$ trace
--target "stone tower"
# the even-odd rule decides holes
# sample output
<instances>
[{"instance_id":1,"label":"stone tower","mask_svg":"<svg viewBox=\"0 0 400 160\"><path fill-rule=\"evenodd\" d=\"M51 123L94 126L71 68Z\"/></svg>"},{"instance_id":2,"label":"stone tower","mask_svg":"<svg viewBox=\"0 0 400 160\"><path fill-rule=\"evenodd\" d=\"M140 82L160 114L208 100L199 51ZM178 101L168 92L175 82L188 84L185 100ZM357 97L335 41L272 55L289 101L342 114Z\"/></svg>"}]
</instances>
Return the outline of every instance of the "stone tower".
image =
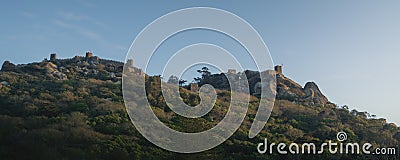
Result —
<instances>
[{"instance_id":1,"label":"stone tower","mask_svg":"<svg viewBox=\"0 0 400 160\"><path fill-rule=\"evenodd\" d=\"M128 59L127 62L126 66L127 64L127 67L134 67L134 63L133 59Z\"/></svg>"},{"instance_id":2,"label":"stone tower","mask_svg":"<svg viewBox=\"0 0 400 160\"><path fill-rule=\"evenodd\" d=\"M90 52L86 52L86 58L89 59L93 56L93 53L89 51Z\"/></svg>"},{"instance_id":3,"label":"stone tower","mask_svg":"<svg viewBox=\"0 0 400 160\"><path fill-rule=\"evenodd\" d=\"M236 74L237 73L236 69L228 69L228 73L231 74Z\"/></svg>"},{"instance_id":4,"label":"stone tower","mask_svg":"<svg viewBox=\"0 0 400 160\"><path fill-rule=\"evenodd\" d=\"M282 66L280 65L276 65L274 68L274 69L278 74L282 74Z\"/></svg>"},{"instance_id":5,"label":"stone tower","mask_svg":"<svg viewBox=\"0 0 400 160\"><path fill-rule=\"evenodd\" d=\"M51 54L50 55L50 60L53 61L57 59L57 54L55 53Z\"/></svg>"}]
</instances>

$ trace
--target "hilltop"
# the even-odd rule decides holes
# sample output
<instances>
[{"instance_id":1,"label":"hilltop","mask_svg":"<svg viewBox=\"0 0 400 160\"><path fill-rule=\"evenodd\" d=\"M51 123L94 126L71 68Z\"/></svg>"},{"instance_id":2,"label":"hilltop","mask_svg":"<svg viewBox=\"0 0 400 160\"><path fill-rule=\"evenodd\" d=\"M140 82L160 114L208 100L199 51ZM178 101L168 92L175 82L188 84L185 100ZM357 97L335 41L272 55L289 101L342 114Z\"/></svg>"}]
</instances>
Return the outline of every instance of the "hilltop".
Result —
<instances>
[{"instance_id":1,"label":"hilltop","mask_svg":"<svg viewBox=\"0 0 400 160\"><path fill-rule=\"evenodd\" d=\"M267 138L269 142L300 143L309 142L320 143L330 140L336 140L336 134L340 131L345 131L348 135L348 142L370 142L376 147L391 147L399 145L400 139L400 128L392 123L387 123L385 119L376 119L368 113L354 110L349 111L347 106L337 106L326 98L315 82L309 82L302 86L284 75L282 66L277 66L271 74L275 74L277 79L277 94L275 104L270 118L263 131L253 139L248 139L248 131L257 111L259 100L259 89L260 85L259 72L253 71L237 72L231 69L228 73L214 74L207 74L196 82L197 86L189 84L180 87L180 94L185 103L195 107L200 101L197 91L191 87L198 87L205 84L212 84L217 90L218 98L212 111L203 117L195 119L186 118L178 115L171 111L164 101L160 88L162 81L160 76L154 76L146 75L142 70L133 67L133 61L127 61L129 71L145 77L148 99L154 112L160 120L175 130L186 132L197 132L206 130L214 126L223 118L229 106L230 94L225 76L248 76L251 97L250 105L245 120L239 129L234 135L221 145L208 151L196 154L178 154L166 151L155 146L140 135L130 121L123 102L121 87L122 72L124 68L124 63L100 58L89 52L84 56L77 56L70 59L57 59L56 55L52 54L49 60L16 65L8 61L3 63L0 73L0 158L5 159L169 159L175 158L194 159L304 159L347 159L351 158L376 159L382 158L395 159L395 156L380 157L369 155L332 155L326 154L317 156L313 155L261 155L256 151L257 144Z\"/></svg>"},{"instance_id":2,"label":"hilltop","mask_svg":"<svg viewBox=\"0 0 400 160\"><path fill-rule=\"evenodd\" d=\"M51 54L49 60L45 59L41 62L37 62L28 64L15 65L9 61L5 61L2 66L1 71L6 72L11 72L34 75L37 77L48 80L65 80L85 78L90 80L90 78L121 83L122 75L124 64L123 62L101 59L90 52L86 52L86 56L78 56L68 59L57 59L57 54ZM327 106L334 107L334 104L328 101L328 100L322 93L314 82L307 82L305 86L303 87L289 78L285 77L282 71L282 66L275 66L275 72L270 74L276 74L277 82L277 99L284 99L292 102L309 106ZM229 84L226 75L235 78L246 76L249 82L250 95L259 96L261 88L260 73L256 71L247 70L241 73L237 73L235 69L230 69L228 73L211 74L198 81L198 85L210 84L214 86L215 88L223 90L229 90ZM128 66L132 66L131 70L141 75L146 75L143 71L137 68L133 67L133 60L128 60ZM185 87L190 90L190 84Z\"/></svg>"}]
</instances>

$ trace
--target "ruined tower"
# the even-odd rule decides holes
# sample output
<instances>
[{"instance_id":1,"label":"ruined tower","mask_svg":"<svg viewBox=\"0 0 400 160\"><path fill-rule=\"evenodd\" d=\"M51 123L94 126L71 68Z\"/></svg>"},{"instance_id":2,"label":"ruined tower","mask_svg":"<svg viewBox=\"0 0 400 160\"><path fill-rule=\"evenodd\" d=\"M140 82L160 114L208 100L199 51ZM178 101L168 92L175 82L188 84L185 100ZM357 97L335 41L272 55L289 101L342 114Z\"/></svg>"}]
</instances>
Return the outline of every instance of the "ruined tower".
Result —
<instances>
[{"instance_id":1,"label":"ruined tower","mask_svg":"<svg viewBox=\"0 0 400 160\"><path fill-rule=\"evenodd\" d=\"M228 69L228 73L231 74L236 74L237 73L236 69Z\"/></svg>"},{"instance_id":2,"label":"ruined tower","mask_svg":"<svg viewBox=\"0 0 400 160\"><path fill-rule=\"evenodd\" d=\"M53 61L57 59L57 54L56 53L52 53L51 55L50 53L50 60Z\"/></svg>"},{"instance_id":3,"label":"ruined tower","mask_svg":"<svg viewBox=\"0 0 400 160\"><path fill-rule=\"evenodd\" d=\"M126 65L129 67L134 67L134 63L133 59L128 59Z\"/></svg>"},{"instance_id":4,"label":"ruined tower","mask_svg":"<svg viewBox=\"0 0 400 160\"><path fill-rule=\"evenodd\" d=\"M280 65L276 65L274 68L274 69L278 74L282 74L282 66Z\"/></svg>"},{"instance_id":5,"label":"ruined tower","mask_svg":"<svg viewBox=\"0 0 400 160\"><path fill-rule=\"evenodd\" d=\"M86 52L86 59L90 59L93 55L93 53L89 51L90 52Z\"/></svg>"}]
</instances>

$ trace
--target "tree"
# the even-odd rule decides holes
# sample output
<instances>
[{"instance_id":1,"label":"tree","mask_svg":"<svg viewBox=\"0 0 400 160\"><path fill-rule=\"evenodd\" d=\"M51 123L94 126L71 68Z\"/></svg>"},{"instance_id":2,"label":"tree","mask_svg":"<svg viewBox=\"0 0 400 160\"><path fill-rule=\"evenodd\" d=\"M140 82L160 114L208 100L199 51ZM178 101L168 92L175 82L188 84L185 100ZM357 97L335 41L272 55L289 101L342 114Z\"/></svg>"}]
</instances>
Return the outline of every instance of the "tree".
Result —
<instances>
[{"instance_id":1,"label":"tree","mask_svg":"<svg viewBox=\"0 0 400 160\"><path fill-rule=\"evenodd\" d=\"M194 77L194 81L197 83L198 83L202 80L201 79L200 77L196 77L195 79Z\"/></svg>"},{"instance_id":2,"label":"tree","mask_svg":"<svg viewBox=\"0 0 400 160\"><path fill-rule=\"evenodd\" d=\"M179 86L181 86L187 82L187 80L180 79L178 83L179 83Z\"/></svg>"},{"instance_id":3,"label":"tree","mask_svg":"<svg viewBox=\"0 0 400 160\"><path fill-rule=\"evenodd\" d=\"M200 70L198 70L196 71L202 74L202 79L204 79L210 76L211 74L212 73L208 71L210 70L206 67L204 67Z\"/></svg>"}]
</instances>

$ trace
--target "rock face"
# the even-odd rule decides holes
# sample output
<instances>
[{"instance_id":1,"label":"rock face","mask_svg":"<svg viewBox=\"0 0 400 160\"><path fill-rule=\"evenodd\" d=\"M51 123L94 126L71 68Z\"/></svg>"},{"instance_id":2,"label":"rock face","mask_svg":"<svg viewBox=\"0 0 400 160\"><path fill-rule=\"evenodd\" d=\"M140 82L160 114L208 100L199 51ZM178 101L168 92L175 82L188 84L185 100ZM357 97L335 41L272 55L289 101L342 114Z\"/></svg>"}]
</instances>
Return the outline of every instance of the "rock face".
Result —
<instances>
[{"instance_id":1,"label":"rock face","mask_svg":"<svg viewBox=\"0 0 400 160\"><path fill-rule=\"evenodd\" d=\"M230 85L227 79L242 79L247 78L248 80L249 93L254 96L259 97L269 95L276 95L276 99L281 99L291 101L291 102L307 106L326 106L333 105L322 93L314 82L307 82L304 87L292 80L284 76L283 71L283 66L276 66L274 70L270 70L261 72L247 70L243 72L237 72L233 69L231 69L225 74L210 74L207 78L203 78L199 83L196 83L198 87L191 86L192 91L197 91L197 88L205 84L209 84L218 89L225 90L230 90ZM93 77L106 79L116 81L121 81L123 69L129 73L133 73L145 76L145 73L140 69L133 67L133 60L128 60L126 65L124 68L124 63L108 60L104 60L92 55L92 52L87 52L85 57L76 56L70 59L56 59L56 55L52 54L51 62L46 59L39 63L35 63L20 65L17 66L9 61L5 61L2 66L1 71L10 71L20 73L26 73L35 74L39 73L47 78L58 80L66 80L71 77ZM260 74L266 74L263 76L276 78L276 87L271 81L261 82ZM267 90L272 92L262 92L261 88L268 88ZM242 88L246 86L238 86ZM2 84L3 88L6 85ZM261 87L265 85L268 87Z\"/></svg>"},{"instance_id":2,"label":"rock face","mask_svg":"<svg viewBox=\"0 0 400 160\"><path fill-rule=\"evenodd\" d=\"M307 82L305 86L304 85L304 90L305 94L306 94L304 98L307 100L309 100L313 101L314 105L323 106L329 102L327 98L322 94L317 85L313 82Z\"/></svg>"},{"instance_id":3,"label":"rock face","mask_svg":"<svg viewBox=\"0 0 400 160\"><path fill-rule=\"evenodd\" d=\"M303 91L302 86L298 84L290 79L285 77L281 74L277 74L277 94L276 98L279 99L285 99L293 102L297 102L302 101L302 97L306 96L305 95L305 93Z\"/></svg>"},{"instance_id":4,"label":"rock face","mask_svg":"<svg viewBox=\"0 0 400 160\"><path fill-rule=\"evenodd\" d=\"M323 106L334 105L329 102L329 100L322 94L315 82L307 82L305 86L303 87L297 83L290 79L284 76L281 69L277 74L277 99L284 99L289 101L307 106Z\"/></svg>"},{"instance_id":5,"label":"rock face","mask_svg":"<svg viewBox=\"0 0 400 160\"><path fill-rule=\"evenodd\" d=\"M11 71L15 69L16 65L15 65L9 61L5 61L2 66L1 71Z\"/></svg>"},{"instance_id":6,"label":"rock face","mask_svg":"<svg viewBox=\"0 0 400 160\"><path fill-rule=\"evenodd\" d=\"M122 73L126 68L126 72L129 73L138 74L142 76L146 76L146 74L140 69L133 66L133 60L128 60L128 64L127 67L124 67L124 63L116 61L111 60L101 59L97 56L94 56L92 52L87 52L85 56L76 56L72 58L62 59L57 58L57 55L54 53L50 55L50 60L45 59L40 62L34 62L26 64L21 64L15 65L9 61L5 61L2 66L1 71L8 72L13 72L21 74L29 74L37 76L44 79L59 80L67 80L71 78L93 78L105 80L110 80L116 82L120 82L122 79Z\"/></svg>"},{"instance_id":7,"label":"rock face","mask_svg":"<svg viewBox=\"0 0 400 160\"><path fill-rule=\"evenodd\" d=\"M268 75L274 75L276 78L276 88L272 89L270 86L270 90L276 90L276 99L288 100L294 103L303 105L308 106L334 106L334 104L330 103L326 97L322 93L314 82L308 82L304 87L289 78L284 76L282 66L276 66L274 71L270 70L264 73ZM268 84L268 82L261 82L260 77L260 72L255 71L245 70L247 71L236 73L229 72L225 75L229 78L247 78L251 95L258 97L262 96L261 95L261 86ZM200 81L199 87L203 84L210 84L216 88L224 90L230 90L230 85L227 78L222 74L212 74L201 82Z\"/></svg>"}]
</instances>

